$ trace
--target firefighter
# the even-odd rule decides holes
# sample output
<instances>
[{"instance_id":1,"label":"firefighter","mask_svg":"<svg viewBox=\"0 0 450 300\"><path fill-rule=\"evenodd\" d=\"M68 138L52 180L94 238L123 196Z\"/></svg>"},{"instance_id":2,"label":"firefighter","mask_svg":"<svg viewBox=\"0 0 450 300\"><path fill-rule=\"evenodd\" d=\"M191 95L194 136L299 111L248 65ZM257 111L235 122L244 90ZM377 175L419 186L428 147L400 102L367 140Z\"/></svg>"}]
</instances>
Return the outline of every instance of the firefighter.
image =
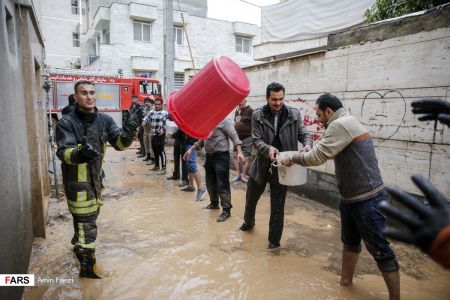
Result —
<instances>
[{"instance_id":1,"label":"firefighter","mask_svg":"<svg viewBox=\"0 0 450 300\"><path fill-rule=\"evenodd\" d=\"M74 85L76 105L75 109L63 117L58 123L56 136L58 148L57 155L62 160L62 167L63 181L69 210L73 217L74 235L71 242L74 246L74 251L80 263L80 277L100 279L93 269L96 261L95 256L95 242L97 234L96 220L102 204L102 194L104 173L102 169L102 163L105 153L107 141L118 151L125 150L133 141L137 127L142 123L142 110L137 110L134 114L130 114L124 122L123 129L119 128L110 116L99 112L96 106L95 85L89 81L79 81Z\"/></svg>"}]
</instances>

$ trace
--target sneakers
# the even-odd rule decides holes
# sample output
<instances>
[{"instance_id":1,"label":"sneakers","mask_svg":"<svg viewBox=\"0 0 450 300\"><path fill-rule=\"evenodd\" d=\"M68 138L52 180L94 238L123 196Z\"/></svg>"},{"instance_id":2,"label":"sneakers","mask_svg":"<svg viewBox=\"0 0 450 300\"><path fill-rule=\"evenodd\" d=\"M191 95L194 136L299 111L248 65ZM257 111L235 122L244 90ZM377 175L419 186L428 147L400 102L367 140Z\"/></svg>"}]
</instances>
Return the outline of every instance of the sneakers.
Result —
<instances>
[{"instance_id":1,"label":"sneakers","mask_svg":"<svg viewBox=\"0 0 450 300\"><path fill-rule=\"evenodd\" d=\"M167 180L176 180L180 179L179 175L177 175L173 174L172 176L168 177L167 176Z\"/></svg>"},{"instance_id":2,"label":"sneakers","mask_svg":"<svg viewBox=\"0 0 450 300\"><path fill-rule=\"evenodd\" d=\"M213 203L209 204L208 206L204 207L204 209L219 209L219 205L217 204L211 204Z\"/></svg>"},{"instance_id":3,"label":"sneakers","mask_svg":"<svg viewBox=\"0 0 450 300\"><path fill-rule=\"evenodd\" d=\"M202 201L207 191L204 187L203 189L199 189L197 193L196 200L197 201Z\"/></svg>"},{"instance_id":4,"label":"sneakers","mask_svg":"<svg viewBox=\"0 0 450 300\"><path fill-rule=\"evenodd\" d=\"M225 209L220 215L217 220L217 222L223 222L227 220L227 219L231 217L231 213L229 211L225 211Z\"/></svg>"},{"instance_id":5,"label":"sneakers","mask_svg":"<svg viewBox=\"0 0 450 300\"><path fill-rule=\"evenodd\" d=\"M180 189L180 191L191 192L192 192L196 191L194 187L190 186L189 187L188 185Z\"/></svg>"},{"instance_id":6,"label":"sneakers","mask_svg":"<svg viewBox=\"0 0 450 300\"><path fill-rule=\"evenodd\" d=\"M187 180L182 180L178 186L180 188L182 188L188 185L188 184Z\"/></svg>"},{"instance_id":7,"label":"sneakers","mask_svg":"<svg viewBox=\"0 0 450 300\"><path fill-rule=\"evenodd\" d=\"M165 168L162 168L160 172L157 174L161 175L165 175L167 173Z\"/></svg>"},{"instance_id":8,"label":"sneakers","mask_svg":"<svg viewBox=\"0 0 450 300\"><path fill-rule=\"evenodd\" d=\"M145 158L145 159L142 160L144 161L150 161L152 159L150 155L151 154L147 154Z\"/></svg>"},{"instance_id":9,"label":"sneakers","mask_svg":"<svg viewBox=\"0 0 450 300\"><path fill-rule=\"evenodd\" d=\"M242 178L238 175L234 177L233 176L232 182L239 182L241 179Z\"/></svg>"},{"instance_id":10,"label":"sneakers","mask_svg":"<svg viewBox=\"0 0 450 300\"><path fill-rule=\"evenodd\" d=\"M155 164L155 163L154 159L150 159L146 164L147 165L151 165Z\"/></svg>"},{"instance_id":11,"label":"sneakers","mask_svg":"<svg viewBox=\"0 0 450 300\"><path fill-rule=\"evenodd\" d=\"M149 170L154 171L159 171L160 170L159 166L157 166L155 165L154 167Z\"/></svg>"},{"instance_id":12,"label":"sneakers","mask_svg":"<svg viewBox=\"0 0 450 300\"><path fill-rule=\"evenodd\" d=\"M253 229L255 225L254 224L250 225L244 222L239 228L241 231L249 231Z\"/></svg>"},{"instance_id":13,"label":"sneakers","mask_svg":"<svg viewBox=\"0 0 450 300\"><path fill-rule=\"evenodd\" d=\"M269 242L267 249L268 250L275 250L279 248L280 247L280 243L276 242L272 243L273 242Z\"/></svg>"}]
</instances>

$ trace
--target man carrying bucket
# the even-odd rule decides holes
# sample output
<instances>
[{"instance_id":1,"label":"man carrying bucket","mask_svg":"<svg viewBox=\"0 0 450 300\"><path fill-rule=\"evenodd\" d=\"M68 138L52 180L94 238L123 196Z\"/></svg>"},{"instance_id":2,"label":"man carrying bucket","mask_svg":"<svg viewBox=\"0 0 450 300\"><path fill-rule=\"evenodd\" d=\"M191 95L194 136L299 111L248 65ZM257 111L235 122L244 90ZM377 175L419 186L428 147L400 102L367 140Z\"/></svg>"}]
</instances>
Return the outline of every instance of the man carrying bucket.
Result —
<instances>
[{"instance_id":1,"label":"man carrying bucket","mask_svg":"<svg viewBox=\"0 0 450 300\"><path fill-rule=\"evenodd\" d=\"M289 158L283 159L281 163L287 167L295 163L304 166L315 166L323 164L329 159L334 160L337 183L342 199L340 206L341 222L341 239L343 243L341 285L346 286L351 285L359 253L361 249L361 239L363 240L368 250L374 258L388 288L390 299L400 299L400 291L399 266L395 255L384 236L382 232L385 227L385 217L378 211L379 203L387 198L377 161L373 141L368 131L356 118L347 114L341 102L336 96L329 94L323 94L317 99L315 108L318 119L326 128L324 135L309 153L298 153Z\"/></svg>"},{"instance_id":2,"label":"man carrying bucket","mask_svg":"<svg viewBox=\"0 0 450 300\"><path fill-rule=\"evenodd\" d=\"M239 230L246 231L251 230L255 224L255 213L258 200L264 191L267 183L270 183L270 195L271 207L269 227L268 246L269 250L275 249L279 247L283 229L284 217L284 208L287 191L287 186L279 184L278 173L277 168L271 167L272 161L276 160L276 155L282 151L298 151L298 141L304 145L303 151L309 151L312 146L312 140L305 127L299 110L288 106L284 105L284 97L285 89L283 85L273 82L267 86L266 93L267 104L260 108L255 110L252 116L252 128L253 144L257 151L256 156L249 170L249 180L247 184L246 201L244 217L244 221Z\"/></svg>"}]
</instances>

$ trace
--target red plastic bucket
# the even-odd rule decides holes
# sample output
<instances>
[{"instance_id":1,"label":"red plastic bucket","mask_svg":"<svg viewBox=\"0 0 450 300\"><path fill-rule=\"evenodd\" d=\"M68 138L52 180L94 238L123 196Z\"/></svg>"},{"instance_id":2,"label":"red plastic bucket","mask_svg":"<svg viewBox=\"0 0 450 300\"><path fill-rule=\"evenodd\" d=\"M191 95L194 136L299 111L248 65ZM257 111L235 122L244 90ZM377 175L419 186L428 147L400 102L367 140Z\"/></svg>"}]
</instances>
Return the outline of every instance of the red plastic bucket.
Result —
<instances>
[{"instance_id":1,"label":"red plastic bucket","mask_svg":"<svg viewBox=\"0 0 450 300\"><path fill-rule=\"evenodd\" d=\"M198 139L205 139L209 137L213 129L241 102L247 97L250 91L249 81L242 69L234 62L230 58L223 56L219 56L210 61L204 68L176 93L171 94L167 101L167 108L172 118L181 129L188 135Z\"/></svg>"}]
</instances>

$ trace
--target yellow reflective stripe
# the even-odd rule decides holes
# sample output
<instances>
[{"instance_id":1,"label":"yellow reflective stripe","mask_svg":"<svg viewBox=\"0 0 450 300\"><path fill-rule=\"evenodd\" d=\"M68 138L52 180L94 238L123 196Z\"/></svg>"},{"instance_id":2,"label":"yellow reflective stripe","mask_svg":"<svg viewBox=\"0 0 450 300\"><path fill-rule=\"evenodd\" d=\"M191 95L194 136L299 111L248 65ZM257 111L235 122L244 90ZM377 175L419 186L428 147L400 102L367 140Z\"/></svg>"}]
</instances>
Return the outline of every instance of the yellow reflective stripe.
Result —
<instances>
[{"instance_id":1,"label":"yellow reflective stripe","mask_svg":"<svg viewBox=\"0 0 450 300\"><path fill-rule=\"evenodd\" d=\"M119 150L123 150L126 149L126 145L125 147L122 143L122 138L120 135L117 140L116 145L119 149Z\"/></svg>"},{"instance_id":2,"label":"yellow reflective stripe","mask_svg":"<svg viewBox=\"0 0 450 300\"><path fill-rule=\"evenodd\" d=\"M79 202L73 201L68 200L68 204L70 207L77 208L83 208L92 206L97 204L97 200L95 199L91 200Z\"/></svg>"},{"instance_id":3,"label":"yellow reflective stripe","mask_svg":"<svg viewBox=\"0 0 450 300\"><path fill-rule=\"evenodd\" d=\"M78 242L81 244L85 244L85 234L83 226L83 223L78 223Z\"/></svg>"},{"instance_id":4,"label":"yellow reflective stripe","mask_svg":"<svg viewBox=\"0 0 450 300\"><path fill-rule=\"evenodd\" d=\"M80 191L82 192L77 192L77 200L75 201L80 202L85 202L87 199L87 191Z\"/></svg>"},{"instance_id":5,"label":"yellow reflective stripe","mask_svg":"<svg viewBox=\"0 0 450 300\"><path fill-rule=\"evenodd\" d=\"M64 158L66 163L69 164L73 164L71 160L71 155L73 151L76 148L69 148L64 151Z\"/></svg>"},{"instance_id":6,"label":"yellow reflective stripe","mask_svg":"<svg viewBox=\"0 0 450 300\"><path fill-rule=\"evenodd\" d=\"M76 244L79 245L83 248L88 249L95 249L95 243L88 244L84 244L78 243Z\"/></svg>"},{"instance_id":7,"label":"yellow reflective stripe","mask_svg":"<svg viewBox=\"0 0 450 300\"><path fill-rule=\"evenodd\" d=\"M71 207L69 205L69 211L74 214L79 215L88 214L96 212L98 209L98 205L93 205L93 206L82 208L84 207L79 208Z\"/></svg>"},{"instance_id":8,"label":"yellow reflective stripe","mask_svg":"<svg viewBox=\"0 0 450 300\"><path fill-rule=\"evenodd\" d=\"M85 163L81 164L78 164L78 173L77 171L78 178L78 182L87 182L87 164Z\"/></svg>"}]
</instances>

